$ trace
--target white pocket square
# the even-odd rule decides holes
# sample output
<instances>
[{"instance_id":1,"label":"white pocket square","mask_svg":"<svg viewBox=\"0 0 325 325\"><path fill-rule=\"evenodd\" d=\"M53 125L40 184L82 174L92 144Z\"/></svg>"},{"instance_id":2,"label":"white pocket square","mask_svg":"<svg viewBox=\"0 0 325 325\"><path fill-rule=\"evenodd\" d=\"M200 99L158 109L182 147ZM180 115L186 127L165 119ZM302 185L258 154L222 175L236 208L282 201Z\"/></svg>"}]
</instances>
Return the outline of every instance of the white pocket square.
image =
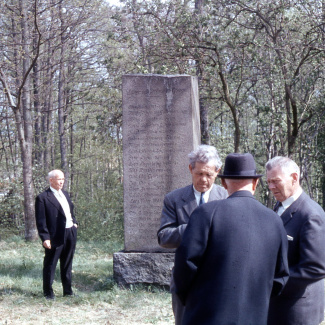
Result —
<instances>
[{"instance_id":1,"label":"white pocket square","mask_svg":"<svg viewBox=\"0 0 325 325\"><path fill-rule=\"evenodd\" d=\"M289 241L293 241L294 238L291 236L287 235L288 242Z\"/></svg>"}]
</instances>

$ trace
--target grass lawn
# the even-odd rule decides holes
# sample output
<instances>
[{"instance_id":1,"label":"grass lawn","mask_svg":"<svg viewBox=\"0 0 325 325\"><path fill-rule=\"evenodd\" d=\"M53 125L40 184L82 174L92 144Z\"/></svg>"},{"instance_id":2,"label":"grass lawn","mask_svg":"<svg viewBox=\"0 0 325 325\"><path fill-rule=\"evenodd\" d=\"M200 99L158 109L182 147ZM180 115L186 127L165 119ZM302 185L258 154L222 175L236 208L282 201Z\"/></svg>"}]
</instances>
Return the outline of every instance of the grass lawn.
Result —
<instances>
[{"instance_id":1,"label":"grass lawn","mask_svg":"<svg viewBox=\"0 0 325 325\"><path fill-rule=\"evenodd\" d=\"M113 246L109 243L90 242L78 241L76 254L74 259L73 284L77 297L67 298L62 297L62 288L59 278L58 266L54 286L56 301L48 301L43 297L42 288L42 275L43 249L39 241L34 243L28 243L17 236L5 241L0 241L0 325L19 324L28 324L32 325L45 324L49 325L76 324L136 325L154 324L163 325L173 325L174 321L171 305L171 296L167 291L154 287L136 286L130 289L120 289L113 280L113 267L112 252L119 251L121 247ZM321 325L325 325L324 321Z\"/></svg>"},{"instance_id":2,"label":"grass lawn","mask_svg":"<svg viewBox=\"0 0 325 325\"><path fill-rule=\"evenodd\" d=\"M113 280L113 267L112 252L120 250L121 247L114 247L108 243L90 243L78 240L77 247L73 268L73 288L78 297L68 298L62 297L62 287L59 279L59 268L58 266L54 286L56 301L48 301L43 297L42 288L42 273L43 251L40 242L28 243L18 237L14 237L4 241L0 241L0 325L15 324L96 324L119 325L139 325L152 324L169 325L173 324L173 315L171 307L171 296L167 291L154 287L145 288L138 285L131 289L119 289Z\"/></svg>"}]
</instances>

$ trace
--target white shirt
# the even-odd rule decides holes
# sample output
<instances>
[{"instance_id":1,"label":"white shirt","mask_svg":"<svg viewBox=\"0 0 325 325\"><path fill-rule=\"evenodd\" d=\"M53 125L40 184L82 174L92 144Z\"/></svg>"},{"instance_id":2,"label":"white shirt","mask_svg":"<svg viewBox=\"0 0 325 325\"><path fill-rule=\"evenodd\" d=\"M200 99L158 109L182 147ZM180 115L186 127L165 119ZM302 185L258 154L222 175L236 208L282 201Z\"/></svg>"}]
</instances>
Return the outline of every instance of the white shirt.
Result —
<instances>
[{"instance_id":1,"label":"white shirt","mask_svg":"<svg viewBox=\"0 0 325 325\"><path fill-rule=\"evenodd\" d=\"M72 218L69 204L66 197L62 191L61 190L57 191L57 190L51 187L50 188L51 190L54 194L56 198L59 202L61 206L62 207L66 217L66 228L70 228L73 226L73 222Z\"/></svg>"},{"instance_id":2,"label":"white shirt","mask_svg":"<svg viewBox=\"0 0 325 325\"><path fill-rule=\"evenodd\" d=\"M194 186L193 184L193 186L194 192L197 203L197 206L199 206L199 204L201 197L201 192L197 191ZM213 185L212 185L209 190L208 189L205 193L204 191L203 198L205 203L207 203L208 202L210 193L212 189Z\"/></svg>"},{"instance_id":3,"label":"white shirt","mask_svg":"<svg viewBox=\"0 0 325 325\"><path fill-rule=\"evenodd\" d=\"M284 211L296 200L297 200L302 193L303 191L301 187L299 187L295 194L291 196L282 202L282 205L279 207L277 212L280 217Z\"/></svg>"}]
</instances>

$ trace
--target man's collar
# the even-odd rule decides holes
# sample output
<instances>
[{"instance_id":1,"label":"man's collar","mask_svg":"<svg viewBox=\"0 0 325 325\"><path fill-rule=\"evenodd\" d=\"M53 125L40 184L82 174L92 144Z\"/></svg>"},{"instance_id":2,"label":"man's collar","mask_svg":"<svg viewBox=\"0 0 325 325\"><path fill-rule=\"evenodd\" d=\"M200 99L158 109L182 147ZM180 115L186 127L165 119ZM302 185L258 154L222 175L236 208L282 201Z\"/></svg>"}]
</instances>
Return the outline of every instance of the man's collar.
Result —
<instances>
[{"instance_id":1,"label":"man's collar","mask_svg":"<svg viewBox=\"0 0 325 325\"><path fill-rule=\"evenodd\" d=\"M299 187L295 193L291 196L282 202L282 205L285 211L295 200L297 200L302 193L303 191L300 185Z\"/></svg>"},{"instance_id":2,"label":"man's collar","mask_svg":"<svg viewBox=\"0 0 325 325\"><path fill-rule=\"evenodd\" d=\"M51 191L55 194L56 194L56 193L60 195L62 192L61 190L57 190L50 186Z\"/></svg>"}]
</instances>

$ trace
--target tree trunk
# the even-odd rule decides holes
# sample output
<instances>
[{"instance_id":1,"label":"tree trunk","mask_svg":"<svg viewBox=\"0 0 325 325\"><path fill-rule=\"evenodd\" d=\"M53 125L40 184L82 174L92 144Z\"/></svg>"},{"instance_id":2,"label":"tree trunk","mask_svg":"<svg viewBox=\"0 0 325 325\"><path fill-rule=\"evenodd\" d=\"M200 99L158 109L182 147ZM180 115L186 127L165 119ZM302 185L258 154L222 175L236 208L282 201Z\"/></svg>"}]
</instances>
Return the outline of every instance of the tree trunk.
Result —
<instances>
[{"instance_id":1,"label":"tree trunk","mask_svg":"<svg viewBox=\"0 0 325 325\"><path fill-rule=\"evenodd\" d=\"M238 111L235 104L233 102L231 98L228 83L225 75L223 71L224 69L220 54L217 48L215 51L217 56L218 66L218 74L220 78L222 85L223 95L223 99L230 109L233 117L234 129L235 129L234 134L234 152L239 152L241 137L241 132L240 128L238 115Z\"/></svg>"},{"instance_id":2,"label":"tree trunk","mask_svg":"<svg viewBox=\"0 0 325 325\"><path fill-rule=\"evenodd\" d=\"M65 53L66 43L65 45L66 40L65 33L65 23L63 17L63 12L62 5L60 2L59 11L61 26L61 32L60 65L59 71L58 92L58 127L60 143L61 163L61 168L65 175L66 180L64 184L64 189L67 190L68 186L68 181L69 177L68 173L67 154L67 145L65 132L64 121L65 96L64 92L65 86Z\"/></svg>"},{"instance_id":3,"label":"tree trunk","mask_svg":"<svg viewBox=\"0 0 325 325\"><path fill-rule=\"evenodd\" d=\"M14 62L16 70L16 92L17 103L15 103L4 73L0 67L0 81L3 85L4 93L8 100L9 105L12 109L14 114L16 124L16 128L19 141L23 168L24 202L25 232L25 239L30 241L38 239L35 219L34 196L33 171L32 169L33 137L33 124L31 110L30 86L29 75L38 57L40 43L37 41L37 52L31 64L28 53L30 53L28 45L31 39L28 30L28 18L26 4L25 0L19 0L21 38L20 42L22 45L21 49L22 57L20 61L18 59L18 52L14 53ZM12 19L13 34L14 40L16 35L17 26ZM37 28L36 19L35 21L35 28ZM21 61L22 67L19 66Z\"/></svg>"},{"instance_id":4,"label":"tree trunk","mask_svg":"<svg viewBox=\"0 0 325 325\"><path fill-rule=\"evenodd\" d=\"M73 124L73 118L71 113L70 116L70 153L71 157L73 157L75 141L74 142ZM71 161L70 168L70 197L73 198L74 198L74 194L72 191L74 180L74 166L73 161Z\"/></svg>"},{"instance_id":5,"label":"tree trunk","mask_svg":"<svg viewBox=\"0 0 325 325\"><path fill-rule=\"evenodd\" d=\"M199 101L200 117L201 139L201 143L204 144L209 144L210 140L209 130L208 115L207 107L206 106L203 98L200 97ZM200 89L202 78L202 73L203 73L202 69L200 65L200 58L194 61L196 61L196 75L198 78L199 85L199 89ZM202 14L203 0L195 0L195 8L194 15L200 16ZM202 26L198 24L198 35L202 35ZM199 57L198 53L196 56ZM199 21L199 16L197 20Z\"/></svg>"},{"instance_id":6,"label":"tree trunk","mask_svg":"<svg viewBox=\"0 0 325 325\"><path fill-rule=\"evenodd\" d=\"M41 146L41 129L40 106L39 92L40 86L40 77L38 61L36 61L33 67L33 87L34 101L35 123L35 127L34 125L35 133L35 161L38 165L42 165L41 156L42 158L41 151L42 151ZM33 46L35 50L37 47L37 43L38 39L36 31L34 31L33 36Z\"/></svg>"},{"instance_id":7,"label":"tree trunk","mask_svg":"<svg viewBox=\"0 0 325 325\"><path fill-rule=\"evenodd\" d=\"M31 113L31 105L29 83L29 78L30 64L27 54L23 58L23 75L26 81L23 85L21 95L21 111L23 115L23 121L19 120L22 126L21 131L20 140L22 156L23 172L24 196L25 231L25 239L30 241L38 238L35 219L34 196L34 190L32 166L33 140L33 129ZM29 53L27 42L29 36L27 32L28 25L27 24L27 12L24 0L20 0L21 20L22 39L23 49L23 53ZM19 115L19 105L17 108L17 112Z\"/></svg>"},{"instance_id":8,"label":"tree trunk","mask_svg":"<svg viewBox=\"0 0 325 325\"><path fill-rule=\"evenodd\" d=\"M200 114L200 118L201 136L201 143L204 144L209 144L210 140L208 125L208 114L207 109L202 98L199 99Z\"/></svg>"},{"instance_id":9,"label":"tree trunk","mask_svg":"<svg viewBox=\"0 0 325 325\"><path fill-rule=\"evenodd\" d=\"M51 140L50 136L53 130L53 127L51 123L52 119L52 113L53 107L52 103L53 99L52 82L53 78L52 63L52 56L51 43L49 39L47 46L46 75L46 81L44 106L43 110L42 119L42 138L43 148L42 152L43 170L47 172L52 168L50 168L51 162L51 152L50 147L51 149L50 140Z\"/></svg>"}]
</instances>

